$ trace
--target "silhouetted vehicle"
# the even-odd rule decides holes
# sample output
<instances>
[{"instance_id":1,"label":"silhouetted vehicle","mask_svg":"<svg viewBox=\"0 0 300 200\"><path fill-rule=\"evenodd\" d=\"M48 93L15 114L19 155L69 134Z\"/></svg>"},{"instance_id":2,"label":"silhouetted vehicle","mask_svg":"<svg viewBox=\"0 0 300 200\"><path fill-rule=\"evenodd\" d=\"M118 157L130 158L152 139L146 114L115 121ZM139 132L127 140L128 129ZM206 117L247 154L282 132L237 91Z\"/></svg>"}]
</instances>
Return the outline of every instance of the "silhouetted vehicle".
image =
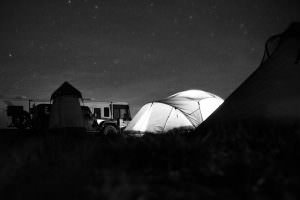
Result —
<instances>
[{"instance_id":1,"label":"silhouetted vehicle","mask_svg":"<svg viewBox=\"0 0 300 200\"><path fill-rule=\"evenodd\" d=\"M98 131L106 135L110 134L114 134L121 133L125 128L128 124L131 119L129 105L125 102L109 102L91 101L85 100L82 109L84 114L84 118L86 125L88 131Z\"/></svg>"},{"instance_id":2,"label":"silhouetted vehicle","mask_svg":"<svg viewBox=\"0 0 300 200\"><path fill-rule=\"evenodd\" d=\"M49 125L50 114L51 110L51 104L47 104L43 103L42 104L34 105L31 109L30 107L31 119L32 129L37 130L44 130L48 129Z\"/></svg>"},{"instance_id":3,"label":"silhouetted vehicle","mask_svg":"<svg viewBox=\"0 0 300 200\"><path fill-rule=\"evenodd\" d=\"M85 100L81 108L84 120L86 130L89 132L102 133L106 135L113 134L117 134L122 132L128 124L131 119L129 107L128 103L124 102L103 102L97 101ZM2 128L32 129L36 131L43 130L47 130L49 127L49 122L51 110L51 105L49 101L29 100L19 100L15 102L10 100L8 105L6 105L1 109L6 111L6 113L0 113L1 119L5 123L1 123Z\"/></svg>"},{"instance_id":4,"label":"silhouetted vehicle","mask_svg":"<svg viewBox=\"0 0 300 200\"><path fill-rule=\"evenodd\" d=\"M24 107L22 106L15 106L9 105L11 106L7 106L7 116L11 117L11 122L9 126L10 127L15 127L19 129L25 129L30 127L31 123L30 114L22 108Z\"/></svg>"}]
</instances>

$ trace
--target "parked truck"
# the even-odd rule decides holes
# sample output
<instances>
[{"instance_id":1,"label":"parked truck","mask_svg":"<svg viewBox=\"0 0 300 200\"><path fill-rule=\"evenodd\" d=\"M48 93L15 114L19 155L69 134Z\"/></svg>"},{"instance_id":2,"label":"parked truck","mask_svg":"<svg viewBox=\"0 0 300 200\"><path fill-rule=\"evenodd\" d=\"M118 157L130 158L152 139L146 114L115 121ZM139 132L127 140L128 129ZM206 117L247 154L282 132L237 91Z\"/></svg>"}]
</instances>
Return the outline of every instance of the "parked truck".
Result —
<instances>
[{"instance_id":1,"label":"parked truck","mask_svg":"<svg viewBox=\"0 0 300 200\"><path fill-rule=\"evenodd\" d=\"M29 109L30 105L30 101L24 97L17 97L15 98L1 98L0 101L0 128L3 129L26 129L30 127L31 125L31 118Z\"/></svg>"},{"instance_id":2,"label":"parked truck","mask_svg":"<svg viewBox=\"0 0 300 200\"><path fill-rule=\"evenodd\" d=\"M49 122L51 110L51 105L50 101L44 100L22 99L0 99L0 129L22 129L43 130L48 129ZM87 132L99 133L108 134L117 133L121 133L125 128L131 119L129 104L126 102L104 102L86 99L81 102L81 108L85 125Z\"/></svg>"},{"instance_id":3,"label":"parked truck","mask_svg":"<svg viewBox=\"0 0 300 200\"><path fill-rule=\"evenodd\" d=\"M84 120L86 124L85 126L88 131L95 131L100 132L106 135L108 134L122 132L128 124L131 119L129 104L126 102L104 102L92 100L85 100L81 107L83 111L84 116ZM96 126L96 131L95 129Z\"/></svg>"}]
</instances>

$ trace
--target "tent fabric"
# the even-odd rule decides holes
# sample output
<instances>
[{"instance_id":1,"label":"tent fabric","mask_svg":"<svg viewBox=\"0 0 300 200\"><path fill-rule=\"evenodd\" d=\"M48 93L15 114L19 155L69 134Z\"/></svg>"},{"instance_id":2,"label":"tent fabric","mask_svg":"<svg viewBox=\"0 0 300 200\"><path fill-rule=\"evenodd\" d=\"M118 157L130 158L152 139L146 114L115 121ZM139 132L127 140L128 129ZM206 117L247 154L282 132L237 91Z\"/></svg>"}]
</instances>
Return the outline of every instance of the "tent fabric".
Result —
<instances>
[{"instance_id":1,"label":"tent fabric","mask_svg":"<svg viewBox=\"0 0 300 200\"><path fill-rule=\"evenodd\" d=\"M300 22L291 24L289 28L281 34L272 37L267 41L265 54L264 54L262 62L256 71L229 96L218 110L207 119L199 128L199 131L203 126L208 127L214 125L231 124L237 122L249 122L251 123L256 121L265 124L268 122L268 124L280 123L281 124L300 124L300 49Z\"/></svg>"},{"instance_id":2,"label":"tent fabric","mask_svg":"<svg viewBox=\"0 0 300 200\"><path fill-rule=\"evenodd\" d=\"M223 100L219 97L213 94L199 90L189 90L187 91L179 92L164 99L145 104L139 111L132 120L126 128L126 131L149 132L156 133L165 132L175 128L187 127L191 128L195 128L200 124L216 109L222 104Z\"/></svg>"},{"instance_id":3,"label":"tent fabric","mask_svg":"<svg viewBox=\"0 0 300 200\"><path fill-rule=\"evenodd\" d=\"M56 90L55 90L51 96L51 100L52 100L57 97L62 96L72 96L77 98L81 98L82 100L82 95L80 91L73 87L70 83L66 82L65 82Z\"/></svg>"},{"instance_id":4,"label":"tent fabric","mask_svg":"<svg viewBox=\"0 0 300 200\"><path fill-rule=\"evenodd\" d=\"M76 89L74 87L67 83L67 84L64 83L61 87L57 89L51 97L52 98L53 96L53 101L52 103L49 124L49 129L71 128L84 128L84 123L83 116L79 101L81 97L81 93Z\"/></svg>"},{"instance_id":5,"label":"tent fabric","mask_svg":"<svg viewBox=\"0 0 300 200\"><path fill-rule=\"evenodd\" d=\"M184 114L194 127L197 127L201 122L207 118L203 118L203 111L206 115L207 111L206 110L214 111L223 101L221 98L214 94L199 90L187 90L189 91L185 91L177 93L165 99L157 101L163 103L165 103L171 105L175 108L178 109ZM206 109L207 108L202 106L203 100L207 100L207 101L211 102L211 107ZM202 111L201 106L203 109Z\"/></svg>"}]
</instances>

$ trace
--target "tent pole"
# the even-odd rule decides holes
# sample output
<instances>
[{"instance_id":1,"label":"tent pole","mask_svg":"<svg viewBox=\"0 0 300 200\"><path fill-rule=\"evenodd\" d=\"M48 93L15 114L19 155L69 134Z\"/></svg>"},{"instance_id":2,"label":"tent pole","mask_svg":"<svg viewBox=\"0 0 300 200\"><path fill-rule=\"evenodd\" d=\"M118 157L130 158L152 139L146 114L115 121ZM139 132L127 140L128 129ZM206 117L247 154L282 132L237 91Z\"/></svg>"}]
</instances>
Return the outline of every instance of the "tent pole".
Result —
<instances>
[{"instance_id":1,"label":"tent pole","mask_svg":"<svg viewBox=\"0 0 300 200\"><path fill-rule=\"evenodd\" d=\"M167 118L162 131L164 131L165 128L168 120L172 111L174 111L172 110L176 108L172 107L171 111L169 113L168 118Z\"/></svg>"},{"instance_id":2,"label":"tent pole","mask_svg":"<svg viewBox=\"0 0 300 200\"><path fill-rule=\"evenodd\" d=\"M200 106L200 101L198 101L199 110L201 119L201 124L203 122L203 118Z\"/></svg>"}]
</instances>

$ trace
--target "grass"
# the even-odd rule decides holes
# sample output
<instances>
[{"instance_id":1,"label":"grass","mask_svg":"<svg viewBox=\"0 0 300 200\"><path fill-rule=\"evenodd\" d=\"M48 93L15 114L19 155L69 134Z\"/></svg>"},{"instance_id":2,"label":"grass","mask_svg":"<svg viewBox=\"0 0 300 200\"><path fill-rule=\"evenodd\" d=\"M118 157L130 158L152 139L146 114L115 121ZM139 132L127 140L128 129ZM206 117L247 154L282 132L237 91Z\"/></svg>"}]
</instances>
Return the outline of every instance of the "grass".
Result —
<instances>
[{"instance_id":1,"label":"grass","mask_svg":"<svg viewBox=\"0 0 300 200\"><path fill-rule=\"evenodd\" d=\"M42 133L36 135L24 134L0 135L0 193L10 199L133 199L272 199L277 198L290 200L298 198L297 193L300 177L299 169L300 147L299 129L295 127L277 127L273 127L268 129L243 127L222 127L222 129L212 129L202 134L192 133L188 130L174 130L162 135L147 134L143 137L115 136L107 137L103 136L87 135L58 134L54 135Z\"/></svg>"}]
</instances>

